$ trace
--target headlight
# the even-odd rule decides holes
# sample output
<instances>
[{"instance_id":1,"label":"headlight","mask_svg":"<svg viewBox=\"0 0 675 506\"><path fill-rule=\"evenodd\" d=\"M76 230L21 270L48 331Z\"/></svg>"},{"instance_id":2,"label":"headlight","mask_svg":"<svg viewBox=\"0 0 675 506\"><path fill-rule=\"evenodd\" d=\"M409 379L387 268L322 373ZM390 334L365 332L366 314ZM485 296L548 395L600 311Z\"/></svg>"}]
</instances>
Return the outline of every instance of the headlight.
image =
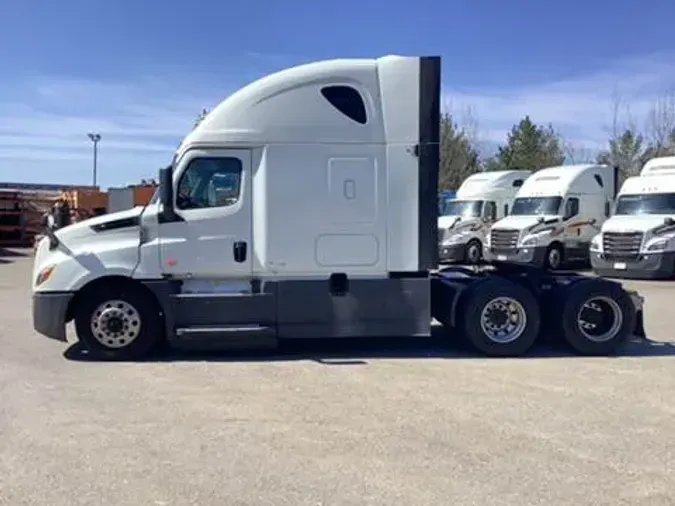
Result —
<instances>
[{"instance_id":1,"label":"headlight","mask_svg":"<svg viewBox=\"0 0 675 506\"><path fill-rule=\"evenodd\" d=\"M519 247L529 247L536 246L537 243L542 237L547 236L552 233L552 229L544 229L544 230L532 233L533 234L528 235L519 243Z\"/></svg>"},{"instance_id":2,"label":"headlight","mask_svg":"<svg viewBox=\"0 0 675 506\"><path fill-rule=\"evenodd\" d=\"M589 250L594 251L600 251L601 249L601 237L600 235L596 235L591 241Z\"/></svg>"},{"instance_id":3,"label":"headlight","mask_svg":"<svg viewBox=\"0 0 675 506\"><path fill-rule=\"evenodd\" d=\"M49 265L41 270L37 276L35 281L35 285L38 286L42 284L48 280L53 272L55 268L55 265Z\"/></svg>"},{"instance_id":4,"label":"headlight","mask_svg":"<svg viewBox=\"0 0 675 506\"><path fill-rule=\"evenodd\" d=\"M458 232L450 234L450 233L447 234L443 242L445 244L455 244L460 243L465 241L468 234L467 232L461 231L463 232Z\"/></svg>"},{"instance_id":5,"label":"headlight","mask_svg":"<svg viewBox=\"0 0 675 506\"><path fill-rule=\"evenodd\" d=\"M538 236L527 236L521 241L520 246L523 247L528 247L536 245L538 238Z\"/></svg>"},{"instance_id":6,"label":"headlight","mask_svg":"<svg viewBox=\"0 0 675 506\"><path fill-rule=\"evenodd\" d=\"M654 252L661 251L665 250L667 245L668 241L667 239L661 239L651 243L647 248L647 251Z\"/></svg>"}]
</instances>

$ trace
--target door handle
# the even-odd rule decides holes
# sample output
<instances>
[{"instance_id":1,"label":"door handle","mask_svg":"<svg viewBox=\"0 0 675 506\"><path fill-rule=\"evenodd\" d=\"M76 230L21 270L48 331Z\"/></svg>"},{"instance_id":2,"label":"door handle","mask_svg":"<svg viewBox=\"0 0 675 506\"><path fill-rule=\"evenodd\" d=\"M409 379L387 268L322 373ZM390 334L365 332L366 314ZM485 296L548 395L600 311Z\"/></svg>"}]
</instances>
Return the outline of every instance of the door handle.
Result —
<instances>
[{"instance_id":1,"label":"door handle","mask_svg":"<svg viewBox=\"0 0 675 506\"><path fill-rule=\"evenodd\" d=\"M235 262L242 263L246 261L247 255L247 243L244 241L236 241L233 245L233 254Z\"/></svg>"}]
</instances>

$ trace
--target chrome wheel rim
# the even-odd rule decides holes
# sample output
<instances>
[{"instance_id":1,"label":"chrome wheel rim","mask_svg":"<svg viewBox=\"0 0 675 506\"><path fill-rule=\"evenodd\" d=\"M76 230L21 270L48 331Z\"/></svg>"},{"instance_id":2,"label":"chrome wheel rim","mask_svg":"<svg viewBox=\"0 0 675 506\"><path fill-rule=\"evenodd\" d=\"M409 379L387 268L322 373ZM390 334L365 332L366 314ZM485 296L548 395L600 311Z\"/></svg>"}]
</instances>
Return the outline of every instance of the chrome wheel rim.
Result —
<instances>
[{"instance_id":1,"label":"chrome wheel rim","mask_svg":"<svg viewBox=\"0 0 675 506\"><path fill-rule=\"evenodd\" d=\"M522 336L527 324L527 317L525 309L519 301L510 297L498 297L488 302L483 309L481 313L481 328L484 334L492 341L499 344L507 344L513 342Z\"/></svg>"},{"instance_id":2,"label":"chrome wheel rim","mask_svg":"<svg viewBox=\"0 0 675 506\"><path fill-rule=\"evenodd\" d=\"M623 323L623 313L618 303L610 297L604 296L598 296L590 299L583 304L579 310L577 316L577 324L580 331L586 339L592 342L599 343L605 342L614 338L619 332Z\"/></svg>"},{"instance_id":3,"label":"chrome wheel rim","mask_svg":"<svg viewBox=\"0 0 675 506\"><path fill-rule=\"evenodd\" d=\"M141 320L140 315L136 309L126 301L118 300L110 300L101 304L94 310L90 322L90 329L94 337L99 343L108 348L117 349L127 346L137 339L141 329Z\"/></svg>"}]
</instances>

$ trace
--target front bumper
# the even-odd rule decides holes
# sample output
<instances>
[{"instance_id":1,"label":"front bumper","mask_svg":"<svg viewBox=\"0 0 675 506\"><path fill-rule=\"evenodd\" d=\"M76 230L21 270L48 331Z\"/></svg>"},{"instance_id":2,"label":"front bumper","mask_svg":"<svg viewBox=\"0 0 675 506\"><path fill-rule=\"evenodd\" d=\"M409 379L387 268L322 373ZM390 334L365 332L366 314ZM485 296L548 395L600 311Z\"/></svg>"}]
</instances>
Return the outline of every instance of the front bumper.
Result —
<instances>
[{"instance_id":1,"label":"front bumper","mask_svg":"<svg viewBox=\"0 0 675 506\"><path fill-rule=\"evenodd\" d=\"M484 257L487 262L503 262L524 264L542 267L545 265L547 247L543 246L537 247L533 247L519 248L505 251L501 250L496 250L486 247L484 249Z\"/></svg>"},{"instance_id":2,"label":"front bumper","mask_svg":"<svg viewBox=\"0 0 675 506\"><path fill-rule=\"evenodd\" d=\"M610 277L624 279L669 279L675 275L675 252L665 252L653 253L642 255L636 260L631 261L613 260L606 259L602 253L593 251L590 255L591 265L596 274L605 277Z\"/></svg>"},{"instance_id":3,"label":"front bumper","mask_svg":"<svg viewBox=\"0 0 675 506\"><path fill-rule=\"evenodd\" d=\"M464 262L465 258L465 245L462 243L458 243L460 244L439 245L439 262Z\"/></svg>"},{"instance_id":4,"label":"front bumper","mask_svg":"<svg viewBox=\"0 0 675 506\"><path fill-rule=\"evenodd\" d=\"M33 327L39 333L50 338L65 342L66 340L66 318L68 306L74 294L69 292L37 292L33 294L32 308L33 318Z\"/></svg>"}]
</instances>

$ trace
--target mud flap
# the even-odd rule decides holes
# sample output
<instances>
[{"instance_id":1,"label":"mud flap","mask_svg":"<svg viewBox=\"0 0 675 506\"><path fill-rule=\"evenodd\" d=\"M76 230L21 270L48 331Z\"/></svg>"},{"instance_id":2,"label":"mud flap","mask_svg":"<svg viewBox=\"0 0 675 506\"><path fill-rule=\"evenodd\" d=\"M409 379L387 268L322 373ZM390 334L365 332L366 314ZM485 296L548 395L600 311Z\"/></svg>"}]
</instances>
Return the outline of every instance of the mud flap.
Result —
<instances>
[{"instance_id":1,"label":"mud flap","mask_svg":"<svg viewBox=\"0 0 675 506\"><path fill-rule=\"evenodd\" d=\"M643 311L644 303L644 297L640 296L637 292L632 291L628 291L632 301L635 306L636 312L636 318L635 327L633 333L634 337L646 339L647 337L646 332L644 326L644 309Z\"/></svg>"},{"instance_id":2,"label":"mud flap","mask_svg":"<svg viewBox=\"0 0 675 506\"><path fill-rule=\"evenodd\" d=\"M647 339L646 333L644 327L643 315L643 311L639 310L636 314L636 321L635 328L633 332L634 336L643 339Z\"/></svg>"}]
</instances>

